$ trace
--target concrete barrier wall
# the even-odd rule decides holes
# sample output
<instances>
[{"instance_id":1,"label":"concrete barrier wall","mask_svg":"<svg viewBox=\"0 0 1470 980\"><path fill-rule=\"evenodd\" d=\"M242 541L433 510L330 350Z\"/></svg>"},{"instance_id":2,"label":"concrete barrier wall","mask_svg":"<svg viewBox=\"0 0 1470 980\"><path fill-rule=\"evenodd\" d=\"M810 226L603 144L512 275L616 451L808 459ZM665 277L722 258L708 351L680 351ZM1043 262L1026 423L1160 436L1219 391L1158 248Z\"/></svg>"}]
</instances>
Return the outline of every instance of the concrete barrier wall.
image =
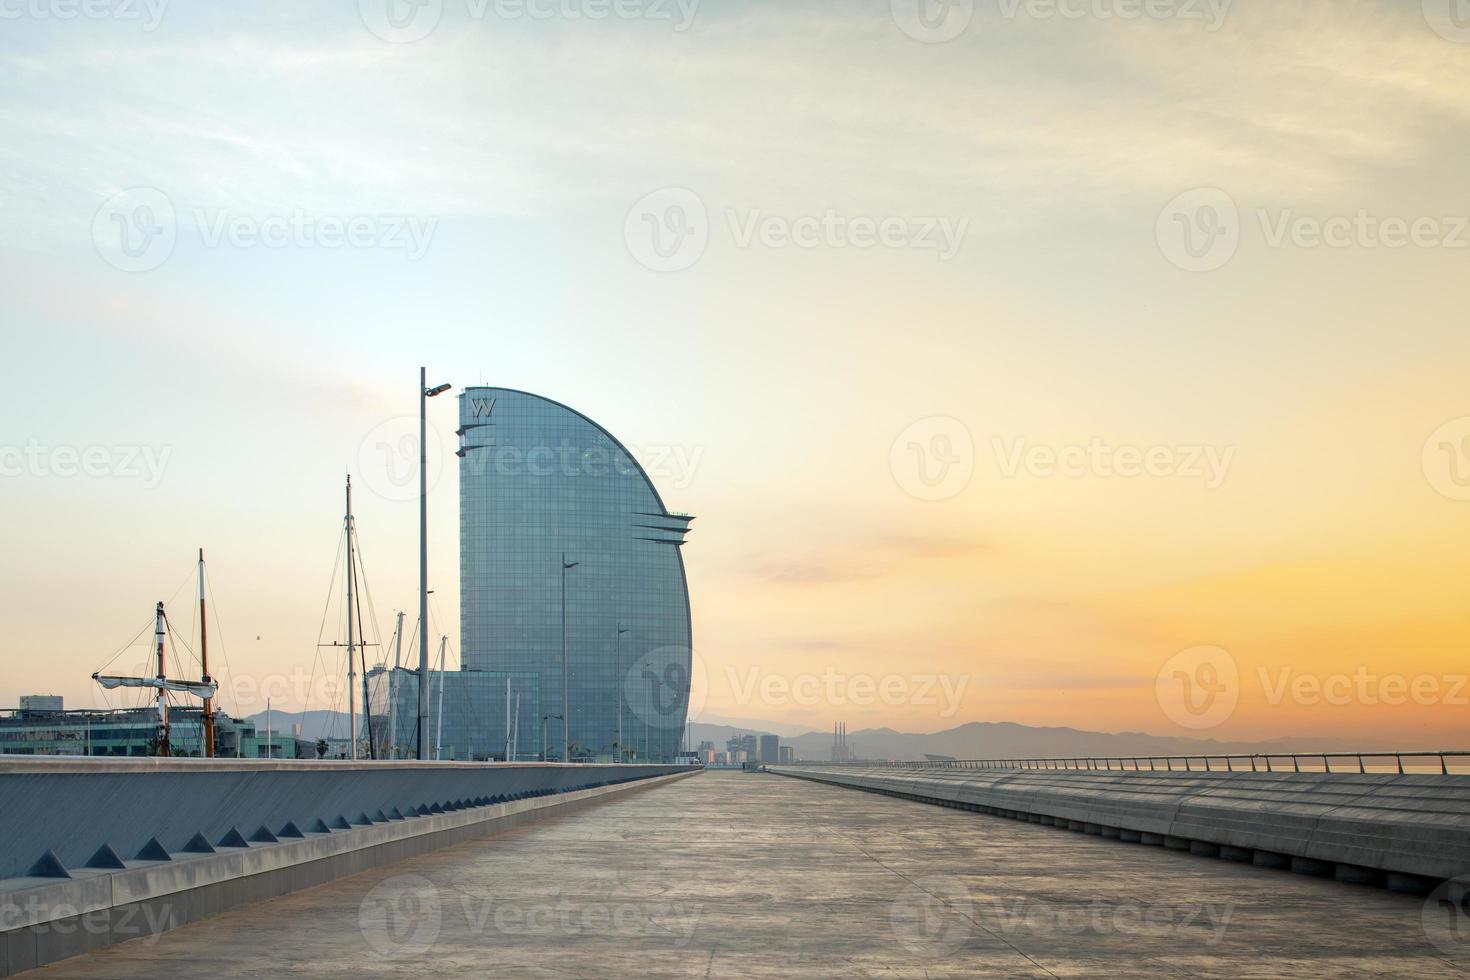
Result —
<instances>
[{"instance_id":1,"label":"concrete barrier wall","mask_svg":"<svg viewBox=\"0 0 1470 980\"><path fill-rule=\"evenodd\" d=\"M1470 776L1319 773L1242 773L924 769L799 766L769 768L772 772L872 791L890 793L1118 837L1214 853L1264 864L1297 863L1297 869L1336 875L1345 880L1371 880L1376 876L1400 876L1387 884L1414 885L1403 875L1441 882L1470 872Z\"/></svg>"},{"instance_id":2,"label":"concrete barrier wall","mask_svg":"<svg viewBox=\"0 0 1470 980\"><path fill-rule=\"evenodd\" d=\"M0 880L24 876L49 852L65 870L83 868L104 844L123 860L136 858L154 840L166 852L182 852L197 835L213 846L234 831L248 839L262 828L277 837L289 823L304 833L319 824L331 829L414 813L423 808L444 810L476 800L500 802L656 776L688 768L663 765L496 764L441 762L348 762L268 760L31 758L0 757Z\"/></svg>"},{"instance_id":3,"label":"concrete barrier wall","mask_svg":"<svg viewBox=\"0 0 1470 980\"><path fill-rule=\"evenodd\" d=\"M452 844L496 834L525 823L597 803L603 799L695 774L696 768L666 766L633 768L665 772L506 802L469 805L449 811L327 831L305 831L302 837L221 846L211 851L181 851L146 860L126 861L124 868L81 868L68 878L29 877L0 881L0 978L114 943L154 935L249 903L268 899Z\"/></svg>"}]
</instances>

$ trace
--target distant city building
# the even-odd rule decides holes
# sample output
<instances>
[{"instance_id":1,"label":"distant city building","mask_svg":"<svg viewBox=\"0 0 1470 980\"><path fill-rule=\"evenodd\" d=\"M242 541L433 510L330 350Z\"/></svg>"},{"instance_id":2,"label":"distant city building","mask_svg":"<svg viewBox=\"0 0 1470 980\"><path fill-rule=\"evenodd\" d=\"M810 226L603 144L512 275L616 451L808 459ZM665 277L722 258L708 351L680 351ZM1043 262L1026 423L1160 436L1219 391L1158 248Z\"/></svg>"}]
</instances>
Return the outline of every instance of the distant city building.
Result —
<instances>
[{"instance_id":1,"label":"distant city building","mask_svg":"<svg viewBox=\"0 0 1470 980\"><path fill-rule=\"evenodd\" d=\"M759 748L758 761L764 764L777 764L779 760L779 753L780 741L777 735L764 734L759 737Z\"/></svg>"},{"instance_id":2,"label":"distant city building","mask_svg":"<svg viewBox=\"0 0 1470 980\"><path fill-rule=\"evenodd\" d=\"M852 761L854 757L853 751L848 742L846 724L839 722L834 725L834 739L832 749L831 761L840 763Z\"/></svg>"},{"instance_id":3,"label":"distant city building","mask_svg":"<svg viewBox=\"0 0 1470 980\"><path fill-rule=\"evenodd\" d=\"M781 745L779 753L779 763L787 765L792 764L796 761L795 750L794 746L790 745Z\"/></svg>"},{"instance_id":4,"label":"distant city building","mask_svg":"<svg viewBox=\"0 0 1470 980\"><path fill-rule=\"evenodd\" d=\"M721 751L715 751L713 762L716 765L729 765L729 753Z\"/></svg>"},{"instance_id":5,"label":"distant city building","mask_svg":"<svg viewBox=\"0 0 1470 980\"><path fill-rule=\"evenodd\" d=\"M155 707L64 711L62 697L49 696L21 696L19 710L0 712L0 754L59 756L112 756L143 757L157 754L158 719ZM254 723L215 712L215 754L219 757L267 758L265 731L258 731ZM170 710L170 742L173 756L204 756L202 708L176 707ZM272 758L296 758L298 744L291 732L271 732Z\"/></svg>"},{"instance_id":6,"label":"distant city building","mask_svg":"<svg viewBox=\"0 0 1470 980\"><path fill-rule=\"evenodd\" d=\"M528 393L501 388L467 388L459 399L461 669L428 678L430 736L444 759L504 758L508 742L517 759L638 760L673 761L681 750L687 715L692 660L690 607L681 548L693 517L668 511L648 475L628 450L604 428L565 405ZM390 735L399 758L416 753L419 679L414 671L391 670L374 703L374 739L385 746ZM442 740L438 733L440 688L443 692ZM567 740L563 739L563 703L568 705Z\"/></svg>"},{"instance_id":7,"label":"distant city building","mask_svg":"<svg viewBox=\"0 0 1470 980\"><path fill-rule=\"evenodd\" d=\"M726 748L732 762L743 761L747 758L755 757L758 753L757 736L741 734L728 738Z\"/></svg>"}]
</instances>

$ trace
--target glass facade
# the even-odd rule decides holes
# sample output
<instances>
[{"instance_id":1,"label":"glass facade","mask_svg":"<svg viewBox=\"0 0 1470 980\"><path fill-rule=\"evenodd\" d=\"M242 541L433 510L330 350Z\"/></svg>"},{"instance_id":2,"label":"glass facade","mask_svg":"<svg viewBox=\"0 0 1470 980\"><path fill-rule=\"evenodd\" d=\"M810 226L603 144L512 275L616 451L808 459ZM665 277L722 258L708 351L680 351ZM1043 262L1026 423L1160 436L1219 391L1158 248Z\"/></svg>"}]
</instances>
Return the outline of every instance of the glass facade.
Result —
<instances>
[{"instance_id":1,"label":"glass facade","mask_svg":"<svg viewBox=\"0 0 1470 980\"><path fill-rule=\"evenodd\" d=\"M467 389L460 397L460 478L461 648L465 671L492 674L486 685L465 687L466 726L477 716L504 721L505 677L512 678L512 698L521 695L521 758L672 760L680 748L688 706L691 659L691 617L681 548L692 517L669 512L645 471L620 442L590 419L559 403L520 391L487 387ZM562 739L563 642L566 650L569 747ZM454 716L445 705L446 750Z\"/></svg>"}]
</instances>

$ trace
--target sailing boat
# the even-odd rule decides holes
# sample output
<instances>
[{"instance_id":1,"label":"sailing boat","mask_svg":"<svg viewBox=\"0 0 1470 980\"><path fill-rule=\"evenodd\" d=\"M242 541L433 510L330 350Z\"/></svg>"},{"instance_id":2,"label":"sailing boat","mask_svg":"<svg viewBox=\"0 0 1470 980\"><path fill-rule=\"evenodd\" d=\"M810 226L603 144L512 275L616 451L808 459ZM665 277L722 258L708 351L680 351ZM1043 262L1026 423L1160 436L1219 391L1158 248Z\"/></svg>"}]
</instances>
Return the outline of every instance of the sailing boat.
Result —
<instances>
[{"instance_id":1,"label":"sailing boat","mask_svg":"<svg viewBox=\"0 0 1470 980\"><path fill-rule=\"evenodd\" d=\"M358 757L359 745L356 691L359 665L363 671L361 693L369 757L376 760L378 747L373 735L371 706L366 659L366 648L377 644L368 642L363 626L362 601L359 595L359 542L352 509L351 475L346 479L344 529L343 539L346 555L345 592L347 673L347 697L349 716L349 758L355 761ZM320 647L343 647L342 643L334 641L330 643L318 643Z\"/></svg>"},{"instance_id":2,"label":"sailing boat","mask_svg":"<svg viewBox=\"0 0 1470 980\"><path fill-rule=\"evenodd\" d=\"M207 657L207 635L205 623L205 584L203 551L199 550L199 584L201 663L201 677L198 681L167 678L165 639L169 629L164 601L157 601L155 612L155 639L157 675L149 677L104 675L97 671L91 676L103 689L140 688L156 690L157 736L158 755L166 757L171 755L169 732L169 692L187 694L203 699L204 712L204 755L214 757L214 732L212 704L219 685L209 676Z\"/></svg>"}]
</instances>

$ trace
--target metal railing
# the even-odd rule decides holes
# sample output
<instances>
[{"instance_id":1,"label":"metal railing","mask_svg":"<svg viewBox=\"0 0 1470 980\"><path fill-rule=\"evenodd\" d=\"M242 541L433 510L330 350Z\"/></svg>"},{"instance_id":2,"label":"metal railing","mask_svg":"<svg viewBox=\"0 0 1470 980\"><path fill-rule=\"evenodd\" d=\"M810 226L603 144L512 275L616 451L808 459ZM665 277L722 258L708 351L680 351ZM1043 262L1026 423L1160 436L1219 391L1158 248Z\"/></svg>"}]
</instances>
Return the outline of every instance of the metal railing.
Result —
<instances>
[{"instance_id":1,"label":"metal railing","mask_svg":"<svg viewBox=\"0 0 1470 980\"><path fill-rule=\"evenodd\" d=\"M1163 771L1202 772L1290 772L1363 773L1383 771L1402 773L1437 766L1440 774L1451 775L1450 760L1466 760L1455 767L1470 772L1470 750L1429 750L1425 751L1361 752L1335 752L1104 757L1091 757L895 762L866 761L836 762L804 761L796 765L907 768L911 769ZM1404 760L1411 760L1407 770ZM1415 766L1414 760L1424 760Z\"/></svg>"}]
</instances>

